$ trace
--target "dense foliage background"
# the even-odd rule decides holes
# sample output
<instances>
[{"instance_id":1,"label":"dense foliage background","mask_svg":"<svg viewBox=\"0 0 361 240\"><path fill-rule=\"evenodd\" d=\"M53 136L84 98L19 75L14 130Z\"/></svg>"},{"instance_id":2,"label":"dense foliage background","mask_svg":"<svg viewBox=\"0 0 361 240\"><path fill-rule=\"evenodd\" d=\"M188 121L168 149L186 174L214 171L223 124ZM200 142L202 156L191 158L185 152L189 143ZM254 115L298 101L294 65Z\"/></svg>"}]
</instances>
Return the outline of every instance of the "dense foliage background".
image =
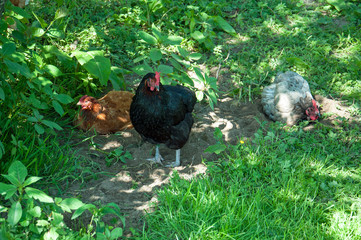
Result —
<instances>
[{"instance_id":1,"label":"dense foliage background","mask_svg":"<svg viewBox=\"0 0 361 240\"><path fill-rule=\"evenodd\" d=\"M39 186L82 177L87 164L71 150L72 122L76 112L75 101L83 94L98 96L109 89L129 89L146 72L158 70L164 73L164 83L173 84L180 82L196 91L198 100L208 104L213 108L220 94L227 94L240 101L251 101L259 97L262 90L278 72L288 70L296 71L309 81L314 93L346 100L352 115L360 118L361 80L361 4L355 0L289 0L187 1L153 0L138 1L56 0L57 1L33 0L24 10L7 2L0 25L0 173L16 173L15 168L9 168L12 163L20 161L31 175L46 177ZM216 163L210 167L209 177L191 182L174 180L169 188L160 193L160 210L149 220L150 230L142 235L145 239L161 239L170 234L172 239L243 239L262 238L351 239L359 236L359 193L353 184L358 184L361 175L358 163L360 159L360 125L350 125L345 119L341 119L341 127L333 130L321 127L316 135L301 134L301 128L295 127L291 132L284 132L279 126L255 136L254 145L231 146L221 142L220 159L228 159L227 163ZM234 89L223 89L217 85L217 76L210 74L212 67L225 76ZM218 207L213 203L218 196L224 198L223 190L232 191L228 198L246 194L242 201L237 198ZM0 197L0 213L20 207L7 204L9 197L4 201ZM278 155L273 151L280 146L287 146L279 151L284 154L289 149L300 158L291 158L296 155ZM15 234L21 232L13 218L7 231ZM230 216L219 222L211 216ZM25 201L14 196L10 199L12 203ZM217 172L222 172L226 179L216 179ZM281 185L286 188L285 192L274 193ZM22 197L22 184L16 187ZM241 210L231 209L238 204L242 206ZM196 77L190 78L187 72L194 72ZM29 193L28 199L40 200ZM306 162L308 167L300 167L300 162ZM178 211L183 213L178 218L173 215ZM315 162L318 158L325 159L322 163ZM196 192L205 194L203 199ZM94 233L88 230L88 238ZM55 202L45 199L46 204ZM293 217L289 220L285 212ZM185 219L195 225L185 223ZM282 171L288 174L279 176ZM239 159L240 154L247 157Z\"/></svg>"}]
</instances>

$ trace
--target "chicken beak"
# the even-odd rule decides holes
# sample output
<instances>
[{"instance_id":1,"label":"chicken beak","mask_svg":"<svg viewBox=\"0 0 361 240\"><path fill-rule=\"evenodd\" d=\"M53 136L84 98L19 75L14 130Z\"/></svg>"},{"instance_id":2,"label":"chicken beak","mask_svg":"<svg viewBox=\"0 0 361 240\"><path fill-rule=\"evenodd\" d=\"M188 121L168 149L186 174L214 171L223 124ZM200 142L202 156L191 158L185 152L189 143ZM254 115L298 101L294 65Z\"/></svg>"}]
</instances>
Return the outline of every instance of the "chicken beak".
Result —
<instances>
[{"instance_id":1,"label":"chicken beak","mask_svg":"<svg viewBox=\"0 0 361 240\"><path fill-rule=\"evenodd\" d=\"M75 105L77 105L81 106L82 105L80 101Z\"/></svg>"},{"instance_id":2,"label":"chicken beak","mask_svg":"<svg viewBox=\"0 0 361 240\"><path fill-rule=\"evenodd\" d=\"M156 85L155 87L156 91L159 91L159 85Z\"/></svg>"}]
</instances>

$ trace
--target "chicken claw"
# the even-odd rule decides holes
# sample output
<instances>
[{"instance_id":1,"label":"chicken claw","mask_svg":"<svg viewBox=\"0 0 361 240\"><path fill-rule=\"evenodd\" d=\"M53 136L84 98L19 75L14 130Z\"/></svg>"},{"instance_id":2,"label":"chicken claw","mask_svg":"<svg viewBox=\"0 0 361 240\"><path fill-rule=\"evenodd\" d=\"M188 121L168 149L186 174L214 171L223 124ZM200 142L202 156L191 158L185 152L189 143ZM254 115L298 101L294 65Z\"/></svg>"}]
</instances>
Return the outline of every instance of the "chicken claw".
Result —
<instances>
[{"instance_id":1,"label":"chicken claw","mask_svg":"<svg viewBox=\"0 0 361 240\"><path fill-rule=\"evenodd\" d=\"M171 164L166 165L166 167L171 167L171 168L180 166L180 149L177 149L176 152L176 161L171 163Z\"/></svg>"},{"instance_id":2,"label":"chicken claw","mask_svg":"<svg viewBox=\"0 0 361 240\"><path fill-rule=\"evenodd\" d=\"M159 148L157 144L156 149L155 157L153 158L146 159L147 161L151 161L155 163L159 163L159 164L163 165L162 161L164 160L162 156L161 156L159 152Z\"/></svg>"}]
</instances>

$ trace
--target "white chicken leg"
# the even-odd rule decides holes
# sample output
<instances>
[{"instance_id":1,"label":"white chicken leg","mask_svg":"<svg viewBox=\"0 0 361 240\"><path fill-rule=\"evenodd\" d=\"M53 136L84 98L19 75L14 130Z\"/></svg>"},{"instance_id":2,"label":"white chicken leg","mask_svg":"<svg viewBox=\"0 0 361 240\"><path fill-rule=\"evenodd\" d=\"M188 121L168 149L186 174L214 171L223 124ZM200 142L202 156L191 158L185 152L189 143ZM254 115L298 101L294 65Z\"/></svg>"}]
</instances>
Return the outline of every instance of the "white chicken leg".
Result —
<instances>
[{"instance_id":1,"label":"white chicken leg","mask_svg":"<svg viewBox=\"0 0 361 240\"><path fill-rule=\"evenodd\" d=\"M159 152L159 148L157 144L156 147L156 151L155 156L154 158L150 158L146 160L161 164L162 165L163 165L162 161L164 160L160 154Z\"/></svg>"},{"instance_id":2,"label":"white chicken leg","mask_svg":"<svg viewBox=\"0 0 361 240\"><path fill-rule=\"evenodd\" d=\"M168 167L175 167L180 166L180 149L177 149L176 152L176 161L171 163L171 164L165 166Z\"/></svg>"},{"instance_id":3,"label":"white chicken leg","mask_svg":"<svg viewBox=\"0 0 361 240\"><path fill-rule=\"evenodd\" d=\"M162 165L163 165L162 161L164 160L162 156L161 156L159 152L159 148L157 144L156 149L155 157L154 158L150 158L146 160L161 164ZM180 165L180 149L177 149L176 152L176 161L171 163L171 164L166 165L166 167L176 167Z\"/></svg>"}]
</instances>

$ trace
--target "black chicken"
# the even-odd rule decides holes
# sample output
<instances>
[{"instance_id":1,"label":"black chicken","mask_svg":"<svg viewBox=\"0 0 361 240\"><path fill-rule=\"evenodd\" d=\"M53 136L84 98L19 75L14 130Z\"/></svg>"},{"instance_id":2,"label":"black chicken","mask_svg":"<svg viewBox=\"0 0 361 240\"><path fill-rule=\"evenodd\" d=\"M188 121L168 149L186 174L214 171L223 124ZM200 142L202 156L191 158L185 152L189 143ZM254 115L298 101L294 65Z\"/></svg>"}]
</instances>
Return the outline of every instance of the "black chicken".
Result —
<instances>
[{"instance_id":1,"label":"black chicken","mask_svg":"<svg viewBox=\"0 0 361 240\"><path fill-rule=\"evenodd\" d=\"M184 146L187 141L194 121L192 115L193 108L196 102L196 98L194 92L187 88L179 85L175 86L162 85L160 82L160 72L146 74L138 87L130 107L130 118L135 129L141 136L145 140L153 144L157 144L156 149L155 157L147 160L153 161L162 164L163 159L159 152L158 144L162 143L172 149L176 149L176 161L167 166L174 167L180 165L180 149Z\"/></svg>"}]
</instances>

